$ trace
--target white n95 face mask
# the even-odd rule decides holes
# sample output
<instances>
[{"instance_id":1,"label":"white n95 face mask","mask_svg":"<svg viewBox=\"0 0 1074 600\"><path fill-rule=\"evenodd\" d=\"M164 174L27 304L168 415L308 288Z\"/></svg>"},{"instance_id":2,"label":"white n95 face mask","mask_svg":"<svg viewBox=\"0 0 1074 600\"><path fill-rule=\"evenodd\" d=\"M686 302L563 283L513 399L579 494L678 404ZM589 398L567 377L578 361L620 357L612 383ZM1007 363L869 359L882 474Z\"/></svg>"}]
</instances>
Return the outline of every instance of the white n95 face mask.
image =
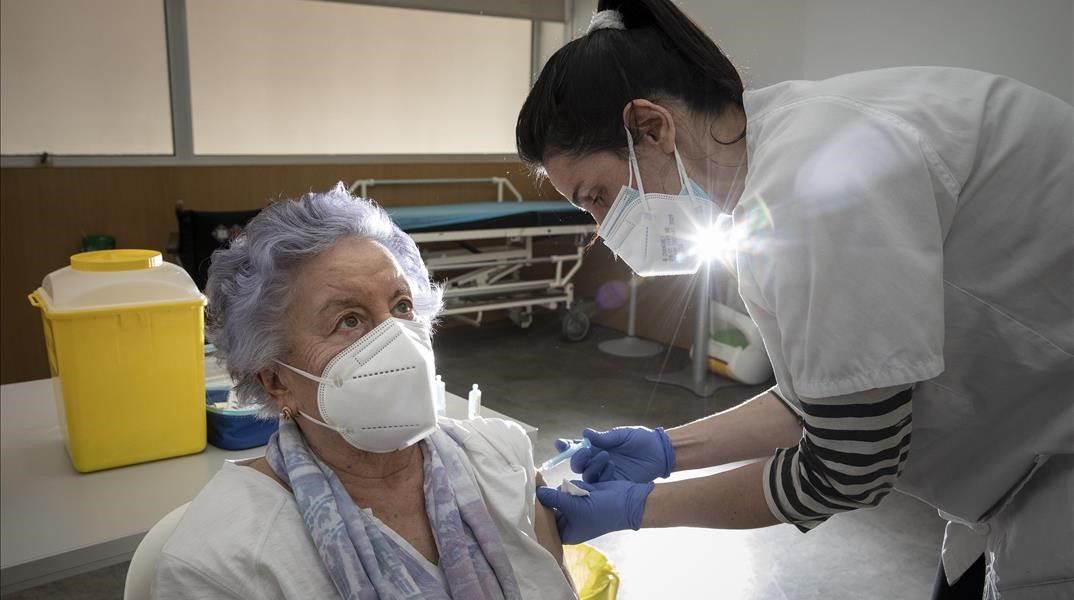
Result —
<instances>
[{"instance_id":1,"label":"white n95 face mask","mask_svg":"<svg viewBox=\"0 0 1074 600\"><path fill-rule=\"evenodd\" d=\"M306 420L336 431L353 447L369 452L386 453L407 447L428 436L437 427L434 380L435 366L431 342L426 328L419 322L389 318L370 331L332 359L319 377L281 362L282 366L318 383L318 407L324 422L299 411Z\"/></svg>"},{"instance_id":2,"label":"white n95 face mask","mask_svg":"<svg viewBox=\"0 0 1074 600\"><path fill-rule=\"evenodd\" d=\"M627 133L631 184L637 177L637 191L628 185L622 187L600 228L600 235L606 246L640 276L695 274L701 263L702 257L692 247L713 221L715 207L703 190L688 178L678 150L674 148L674 155L682 186L679 195L644 192L632 137L628 128Z\"/></svg>"}]
</instances>

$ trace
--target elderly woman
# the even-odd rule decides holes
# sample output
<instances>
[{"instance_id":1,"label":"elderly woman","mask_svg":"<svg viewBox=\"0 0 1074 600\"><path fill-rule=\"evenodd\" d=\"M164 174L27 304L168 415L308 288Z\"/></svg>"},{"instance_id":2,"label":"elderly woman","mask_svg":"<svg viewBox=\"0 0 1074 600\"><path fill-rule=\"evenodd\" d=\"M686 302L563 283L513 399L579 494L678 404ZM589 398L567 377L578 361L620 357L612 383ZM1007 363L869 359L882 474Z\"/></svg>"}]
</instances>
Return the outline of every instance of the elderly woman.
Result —
<instances>
[{"instance_id":1,"label":"elderly woman","mask_svg":"<svg viewBox=\"0 0 1074 600\"><path fill-rule=\"evenodd\" d=\"M228 366L240 398L261 408L263 415L279 419L279 432L269 442L265 457L246 464L226 464L192 502L158 561L153 596L161 598L422 598L575 598L560 564L562 546L548 510L535 507L535 477L530 442L519 426L497 419L456 420L436 419L430 327L441 301L440 289L431 284L415 244L374 203L351 197L340 184L330 192L277 203L263 210L229 248L214 253L207 290L210 299L208 334Z\"/></svg>"}]
</instances>

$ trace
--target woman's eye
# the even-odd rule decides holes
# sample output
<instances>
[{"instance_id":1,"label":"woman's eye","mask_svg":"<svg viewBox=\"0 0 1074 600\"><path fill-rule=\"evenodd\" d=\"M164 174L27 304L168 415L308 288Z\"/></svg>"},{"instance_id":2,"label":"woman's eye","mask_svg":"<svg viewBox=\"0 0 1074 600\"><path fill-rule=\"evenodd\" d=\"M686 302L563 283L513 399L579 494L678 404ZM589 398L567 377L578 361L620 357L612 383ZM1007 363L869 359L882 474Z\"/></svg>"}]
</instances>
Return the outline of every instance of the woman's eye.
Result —
<instances>
[{"instance_id":1,"label":"woman's eye","mask_svg":"<svg viewBox=\"0 0 1074 600\"><path fill-rule=\"evenodd\" d=\"M337 326L337 329L344 330L350 330L358 328L361 324L360 320L357 316L352 314L353 315L348 315L341 319Z\"/></svg>"},{"instance_id":2,"label":"woman's eye","mask_svg":"<svg viewBox=\"0 0 1074 600\"><path fill-rule=\"evenodd\" d=\"M396 312L401 313L406 315L410 315L413 311L413 306L411 300L401 300L396 306Z\"/></svg>"},{"instance_id":3,"label":"woman's eye","mask_svg":"<svg viewBox=\"0 0 1074 600\"><path fill-rule=\"evenodd\" d=\"M591 213L596 209L607 208L607 203L603 195L594 195L586 198L581 208L587 212Z\"/></svg>"}]
</instances>

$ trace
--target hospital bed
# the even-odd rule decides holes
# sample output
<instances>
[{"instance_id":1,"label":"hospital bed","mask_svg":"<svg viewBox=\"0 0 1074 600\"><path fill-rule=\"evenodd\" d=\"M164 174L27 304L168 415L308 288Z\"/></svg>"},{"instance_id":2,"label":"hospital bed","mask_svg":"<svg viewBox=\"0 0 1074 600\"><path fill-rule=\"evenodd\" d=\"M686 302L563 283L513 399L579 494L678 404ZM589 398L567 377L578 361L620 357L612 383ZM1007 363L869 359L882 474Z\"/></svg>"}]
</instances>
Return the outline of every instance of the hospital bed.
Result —
<instances>
[{"instance_id":1,"label":"hospital bed","mask_svg":"<svg viewBox=\"0 0 1074 600\"><path fill-rule=\"evenodd\" d=\"M595 226L587 214L564 202L525 201L508 179L501 177L485 178L393 179L359 179L350 185L350 192L366 198L374 186L484 184L496 185L497 200L492 202L396 207L384 207L394 221L416 241L432 278L444 286L445 309L441 314L479 326L488 311L507 310L511 320L522 329L532 324L534 308L562 309L562 333L567 340L578 341L588 335L589 317L575 303L572 279L582 266L586 244L595 231ZM569 239L573 246L573 253L539 255L534 252L534 241L553 237Z\"/></svg>"}]
</instances>

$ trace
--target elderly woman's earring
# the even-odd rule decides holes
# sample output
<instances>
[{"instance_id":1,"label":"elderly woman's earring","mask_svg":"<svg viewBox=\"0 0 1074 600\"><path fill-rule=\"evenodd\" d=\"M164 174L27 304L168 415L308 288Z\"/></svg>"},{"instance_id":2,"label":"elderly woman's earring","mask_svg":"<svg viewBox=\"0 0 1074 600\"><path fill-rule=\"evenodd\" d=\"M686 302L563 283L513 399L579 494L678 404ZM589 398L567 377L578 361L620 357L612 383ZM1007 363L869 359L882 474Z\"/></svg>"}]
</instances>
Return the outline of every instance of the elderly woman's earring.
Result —
<instances>
[{"instance_id":1,"label":"elderly woman's earring","mask_svg":"<svg viewBox=\"0 0 1074 600\"><path fill-rule=\"evenodd\" d=\"M295 415L291 408L287 406L284 406L281 411L283 417L288 420L295 420Z\"/></svg>"}]
</instances>

